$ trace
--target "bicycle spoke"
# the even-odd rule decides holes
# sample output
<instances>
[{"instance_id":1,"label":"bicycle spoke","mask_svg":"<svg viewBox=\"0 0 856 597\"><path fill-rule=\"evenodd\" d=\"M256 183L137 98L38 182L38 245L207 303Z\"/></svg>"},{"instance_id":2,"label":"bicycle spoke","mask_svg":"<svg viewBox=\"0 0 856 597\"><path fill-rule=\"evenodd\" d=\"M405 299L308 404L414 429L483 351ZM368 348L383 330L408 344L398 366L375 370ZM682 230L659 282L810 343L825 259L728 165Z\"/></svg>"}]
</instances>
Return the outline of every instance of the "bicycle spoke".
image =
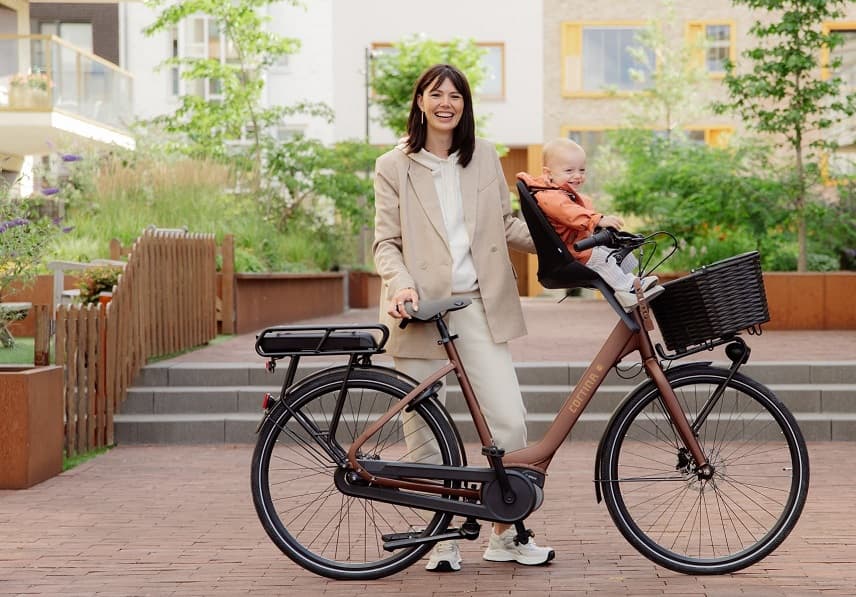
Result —
<instances>
[{"instance_id":1,"label":"bicycle spoke","mask_svg":"<svg viewBox=\"0 0 856 597\"><path fill-rule=\"evenodd\" d=\"M372 371L354 370L349 378L347 390L341 397L341 372L323 373L326 382L305 383L297 393L288 395L289 409L277 411L278 422L271 420L261 431L276 438L258 443L267 450L262 459L254 455L266 468L266 477L253 483L254 499L260 490L264 507L256 506L276 545L303 565L327 576L349 578L373 578L408 565L431 548L429 543L388 552L383 549L382 535L420 528L427 537L444 530L453 516L388 503L347 496L339 491L334 477L340 469L327 452L326 441L333 443L332 449L346 453L365 429L409 392L406 382ZM406 426L402 411L380 427L376 434L359 448L359 458L387 461L460 463L462 454L447 420L431 401L424 401L407 414L413 424ZM343 401L335 438L328 437L340 396Z\"/></svg>"},{"instance_id":2,"label":"bicycle spoke","mask_svg":"<svg viewBox=\"0 0 856 597\"><path fill-rule=\"evenodd\" d=\"M728 372L700 364L672 386L686 417L695 424L695 413L705 411L711 396L727 381L728 385L697 431L697 438L713 473L697 470L692 458L675 432L656 387L639 390L609 430L602 476L608 479L604 493L611 514L627 538L644 554L659 563L681 572L736 571L763 557L781 541L793 525L805 499L805 485L797 482L807 473L804 443L781 405L762 386L748 384L739 374L729 381ZM784 525L784 532L773 532Z\"/></svg>"}]
</instances>

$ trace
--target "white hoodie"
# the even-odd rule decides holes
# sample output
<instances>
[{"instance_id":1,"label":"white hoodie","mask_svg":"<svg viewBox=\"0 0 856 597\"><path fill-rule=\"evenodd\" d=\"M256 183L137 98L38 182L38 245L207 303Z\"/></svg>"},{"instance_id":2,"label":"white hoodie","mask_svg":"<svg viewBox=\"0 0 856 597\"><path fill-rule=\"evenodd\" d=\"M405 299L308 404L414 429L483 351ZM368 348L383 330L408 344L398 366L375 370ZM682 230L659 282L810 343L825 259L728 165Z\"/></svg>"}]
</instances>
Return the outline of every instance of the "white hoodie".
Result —
<instances>
[{"instance_id":1,"label":"white hoodie","mask_svg":"<svg viewBox=\"0 0 856 597\"><path fill-rule=\"evenodd\" d=\"M470 242L464 220L457 151L445 159L441 159L423 148L420 152L409 154L410 158L431 170L444 221L452 259L452 292L456 294L478 291L478 281L470 247Z\"/></svg>"}]
</instances>

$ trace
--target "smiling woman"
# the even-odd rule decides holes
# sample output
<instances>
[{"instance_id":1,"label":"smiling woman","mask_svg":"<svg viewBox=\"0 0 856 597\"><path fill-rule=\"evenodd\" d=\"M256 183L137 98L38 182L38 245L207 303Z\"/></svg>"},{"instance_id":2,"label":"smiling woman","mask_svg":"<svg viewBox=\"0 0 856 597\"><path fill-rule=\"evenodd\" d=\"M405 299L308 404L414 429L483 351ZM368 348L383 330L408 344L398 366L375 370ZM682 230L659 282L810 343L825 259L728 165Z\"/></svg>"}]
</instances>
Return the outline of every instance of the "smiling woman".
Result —
<instances>
[{"instance_id":1,"label":"smiling woman","mask_svg":"<svg viewBox=\"0 0 856 597\"><path fill-rule=\"evenodd\" d=\"M406 309L408 302L416 312L420 301L445 299L452 294L472 300L468 307L449 314L449 324L458 336L456 347L466 367L497 446L509 451L526 446L525 410L507 342L526 333L515 277L508 252L508 244L521 251L535 252L527 226L512 215L506 181L494 145L476 138L472 96L468 80L457 67L441 63L424 71L416 83L404 142L377 160L375 183L375 266L382 279L380 316L391 332L386 351L393 356L396 369L421 380L445 362L445 351L437 344L434 326L411 326L400 330L399 321L411 318ZM542 564L554 558L553 549L538 546L531 540L516 543L514 530L496 524L483 558L494 561L515 561L524 565ZM441 571L459 571L461 559L456 543L438 543L431 555L425 569ZM408 450L434 446L432 439L405 424ZM445 386L438 391L438 399L445 403Z\"/></svg>"}]
</instances>

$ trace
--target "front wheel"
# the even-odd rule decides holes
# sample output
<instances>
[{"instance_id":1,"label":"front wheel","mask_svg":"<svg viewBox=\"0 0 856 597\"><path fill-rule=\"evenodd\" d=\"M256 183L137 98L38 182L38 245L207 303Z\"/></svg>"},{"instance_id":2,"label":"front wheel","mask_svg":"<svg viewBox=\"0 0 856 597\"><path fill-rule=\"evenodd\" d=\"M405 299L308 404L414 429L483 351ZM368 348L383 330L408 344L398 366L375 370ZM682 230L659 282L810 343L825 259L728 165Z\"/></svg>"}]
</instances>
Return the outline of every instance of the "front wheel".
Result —
<instances>
[{"instance_id":1,"label":"front wheel","mask_svg":"<svg viewBox=\"0 0 856 597\"><path fill-rule=\"evenodd\" d=\"M754 564L773 551L793 529L806 502L809 480L809 461L804 439L791 413L768 388L739 373L725 384L724 391L698 429L697 440L715 472L709 480L700 475L669 417L658 389L651 382L641 387L622 405L605 433L600 472L606 505L618 529L637 550L653 561L675 571L692 574L716 574L732 572ZM666 374L691 426L714 392L726 381L729 371L703 365L680 368Z\"/></svg>"},{"instance_id":2,"label":"front wheel","mask_svg":"<svg viewBox=\"0 0 856 597\"><path fill-rule=\"evenodd\" d=\"M453 515L347 496L338 491L333 478L338 466L332 455L344 453L369 425L411 391L412 385L384 372L355 368L350 374L343 394L344 370L322 373L307 381L274 407L261 427L252 463L251 478L253 498L257 513L270 538L292 560L314 573L336 579L363 580L379 578L402 570L422 557L432 547L431 543L389 552L383 549L384 535L407 533L416 536L429 537L444 532ZM443 408L433 400L422 400L409 412L401 412L381 428L361 449L360 458L392 461L399 460L461 466L463 458L460 444Z\"/></svg>"}]
</instances>

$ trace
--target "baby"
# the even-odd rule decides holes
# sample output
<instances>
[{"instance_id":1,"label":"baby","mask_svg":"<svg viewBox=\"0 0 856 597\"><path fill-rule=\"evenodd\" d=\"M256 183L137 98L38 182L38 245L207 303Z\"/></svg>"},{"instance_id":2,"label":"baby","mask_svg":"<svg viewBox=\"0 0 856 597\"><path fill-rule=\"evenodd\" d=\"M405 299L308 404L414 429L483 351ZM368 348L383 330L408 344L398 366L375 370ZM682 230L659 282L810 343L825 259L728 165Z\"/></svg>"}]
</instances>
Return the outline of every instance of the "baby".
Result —
<instances>
[{"instance_id":1,"label":"baby","mask_svg":"<svg viewBox=\"0 0 856 597\"><path fill-rule=\"evenodd\" d=\"M597 272L605 282L614 289L616 298L625 310L631 310L638 302L633 286L636 276L632 273L639 263L632 255L628 255L619 267L614 257L609 259L612 249L600 246L581 252L573 250L573 244L590 236L597 227L607 227L621 230L625 223L620 216L601 214L594 210L592 200L578 191L585 181L586 165L586 154L581 146L565 137L545 143L543 150L544 171L541 177L535 178L525 173L519 173L518 178L535 190L536 201L575 259ZM645 296L649 299L663 292L664 288L658 284L656 276L648 276L639 280Z\"/></svg>"}]
</instances>

